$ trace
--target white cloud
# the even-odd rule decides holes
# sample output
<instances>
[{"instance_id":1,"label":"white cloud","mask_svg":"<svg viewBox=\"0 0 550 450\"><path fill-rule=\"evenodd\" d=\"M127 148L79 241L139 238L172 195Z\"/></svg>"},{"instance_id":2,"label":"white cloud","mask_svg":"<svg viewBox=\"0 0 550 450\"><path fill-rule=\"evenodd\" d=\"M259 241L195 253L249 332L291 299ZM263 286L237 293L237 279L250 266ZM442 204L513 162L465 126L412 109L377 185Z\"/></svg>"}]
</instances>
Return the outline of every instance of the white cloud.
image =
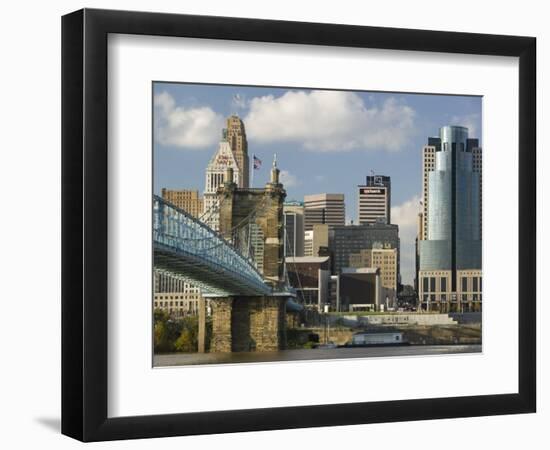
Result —
<instances>
[{"instance_id":1,"label":"white cloud","mask_svg":"<svg viewBox=\"0 0 550 450\"><path fill-rule=\"evenodd\" d=\"M391 207L391 214L392 222L397 224L401 227L416 227L418 222L418 217L420 201L420 195L416 193L412 198L399 205ZM416 232L416 228L414 228L415 234Z\"/></svg>"},{"instance_id":2,"label":"white cloud","mask_svg":"<svg viewBox=\"0 0 550 450\"><path fill-rule=\"evenodd\" d=\"M417 233L418 216L419 210L420 195L417 194L408 200L399 205L395 206L391 208L391 219L392 223L399 225L400 248L401 264L400 268L401 270L402 282L405 284L413 284L415 268L415 240Z\"/></svg>"},{"instance_id":3,"label":"white cloud","mask_svg":"<svg viewBox=\"0 0 550 450\"><path fill-rule=\"evenodd\" d=\"M299 182L295 175L291 174L289 171L285 170L281 170L279 178L280 182L287 188L296 186L300 183Z\"/></svg>"},{"instance_id":4,"label":"white cloud","mask_svg":"<svg viewBox=\"0 0 550 450\"><path fill-rule=\"evenodd\" d=\"M464 126L464 127L468 128L468 136L471 138L479 138L479 125L481 118L479 113L472 113L467 115L457 116L458 115L452 116L450 121L452 125Z\"/></svg>"},{"instance_id":5,"label":"white cloud","mask_svg":"<svg viewBox=\"0 0 550 450\"><path fill-rule=\"evenodd\" d=\"M173 97L167 91L156 95L154 99L155 115L155 137L156 141L163 145L173 146L182 148L197 149L209 147L217 142L220 137L224 122L223 117L215 112L209 107L186 108L182 106L177 106Z\"/></svg>"},{"instance_id":6,"label":"white cloud","mask_svg":"<svg viewBox=\"0 0 550 450\"><path fill-rule=\"evenodd\" d=\"M239 94L235 94L234 96L233 94L231 105L232 103L232 109L235 110L241 109L246 109L247 107L247 101L246 96Z\"/></svg>"},{"instance_id":7,"label":"white cloud","mask_svg":"<svg viewBox=\"0 0 550 450\"><path fill-rule=\"evenodd\" d=\"M375 149L395 151L402 149L409 140L414 131L415 110L391 96L381 105L367 105L360 96L352 92L332 91L288 91L280 97L270 95L251 99L249 103L249 112L244 120L247 128L247 135L250 140L258 142L276 142L289 141L300 142L304 149L315 151L344 151L358 149Z\"/></svg>"}]
</instances>

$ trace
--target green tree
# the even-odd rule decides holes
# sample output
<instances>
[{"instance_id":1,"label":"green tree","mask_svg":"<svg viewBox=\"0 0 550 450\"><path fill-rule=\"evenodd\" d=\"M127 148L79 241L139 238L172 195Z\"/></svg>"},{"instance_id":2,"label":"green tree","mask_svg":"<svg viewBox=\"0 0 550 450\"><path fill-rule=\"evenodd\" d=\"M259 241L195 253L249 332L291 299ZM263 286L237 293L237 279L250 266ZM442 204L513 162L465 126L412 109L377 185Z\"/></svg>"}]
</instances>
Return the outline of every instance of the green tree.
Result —
<instances>
[{"instance_id":1,"label":"green tree","mask_svg":"<svg viewBox=\"0 0 550 450\"><path fill-rule=\"evenodd\" d=\"M154 309L154 349L155 353L185 352L198 352L198 316L190 316L180 319L172 319L169 314L159 309ZM207 318L206 323L206 341L205 350L208 352L210 348L210 344L212 333L212 322L211 318Z\"/></svg>"},{"instance_id":2,"label":"green tree","mask_svg":"<svg viewBox=\"0 0 550 450\"><path fill-rule=\"evenodd\" d=\"M155 353L160 353L173 352L175 349L175 343L181 333L182 326L181 322L170 318L169 315L160 310L154 310L154 349Z\"/></svg>"},{"instance_id":3,"label":"green tree","mask_svg":"<svg viewBox=\"0 0 550 450\"><path fill-rule=\"evenodd\" d=\"M180 335L176 341L174 347L176 351L181 352L198 352L198 318L194 316L190 316L192 317L187 317L182 320L182 329Z\"/></svg>"}]
</instances>

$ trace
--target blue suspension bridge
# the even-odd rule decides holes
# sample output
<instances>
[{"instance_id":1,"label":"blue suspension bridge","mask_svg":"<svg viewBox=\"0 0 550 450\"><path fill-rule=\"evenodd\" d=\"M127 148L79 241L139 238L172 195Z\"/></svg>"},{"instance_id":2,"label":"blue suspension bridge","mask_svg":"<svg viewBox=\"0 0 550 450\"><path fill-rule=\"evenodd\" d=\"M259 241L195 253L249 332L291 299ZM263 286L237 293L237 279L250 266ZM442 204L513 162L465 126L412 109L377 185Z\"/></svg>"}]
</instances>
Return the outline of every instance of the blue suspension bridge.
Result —
<instances>
[{"instance_id":1,"label":"blue suspension bridge","mask_svg":"<svg viewBox=\"0 0 550 450\"><path fill-rule=\"evenodd\" d=\"M198 352L204 352L206 348L206 328L205 297L209 297L209 309L211 316L212 329L210 341L210 352L250 351L270 351L279 350L286 347L286 314L290 311L299 311L302 307L291 299L296 297L295 290L289 287L282 256L284 238L280 215L286 192L278 180L279 171L274 164L270 181L264 189L238 189L233 181L232 169L227 171L225 180L219 189L217 203L199 219L157 196L153 196L153 227L154 269L186 282L201 289L199 308ZM212 223L219 219L220 233L214 230L205 222Z\"/></svg>"},{"instance_id":2,"label":"blue suspension bridge","mask_svg":"<svg viewBox=\"0 0 550 450\"><path fill-rule=\"evenodd\" d=\"M245 231L250 229L249 223L252 218L252 214L246 223L239 224L233 231L233 242L229 242L223 236L195 217L157 196L153 196L153 229L154 263L155 270L167 273L174 277L182 279L200 288L205 295L214 296L246 295L251 296L269 295L273 293L273 287L265 282L250 256L250 233Z\"/></svg>"}]
</instances>

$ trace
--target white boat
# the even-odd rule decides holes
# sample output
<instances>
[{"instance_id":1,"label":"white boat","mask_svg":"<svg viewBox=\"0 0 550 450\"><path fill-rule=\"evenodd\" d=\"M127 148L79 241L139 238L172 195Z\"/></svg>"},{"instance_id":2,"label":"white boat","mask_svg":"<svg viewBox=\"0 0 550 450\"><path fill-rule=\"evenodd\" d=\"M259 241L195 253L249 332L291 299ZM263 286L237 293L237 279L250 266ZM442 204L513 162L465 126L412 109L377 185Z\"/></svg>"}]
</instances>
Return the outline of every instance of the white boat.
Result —
<instances>
[{"instance_id":1,"label":"white boat","mask_svg":"<svg viewBox=\"0 0 550 450\"><path fill-rule=\"evenodd\" d=\"M346 345L351 347L362 346L374 346L381 345L385 346L396 345L406 345L410 344L403 338L403 333L399 332L358 332L353 335L351 342Z\"/></svg>"}]
</instances>

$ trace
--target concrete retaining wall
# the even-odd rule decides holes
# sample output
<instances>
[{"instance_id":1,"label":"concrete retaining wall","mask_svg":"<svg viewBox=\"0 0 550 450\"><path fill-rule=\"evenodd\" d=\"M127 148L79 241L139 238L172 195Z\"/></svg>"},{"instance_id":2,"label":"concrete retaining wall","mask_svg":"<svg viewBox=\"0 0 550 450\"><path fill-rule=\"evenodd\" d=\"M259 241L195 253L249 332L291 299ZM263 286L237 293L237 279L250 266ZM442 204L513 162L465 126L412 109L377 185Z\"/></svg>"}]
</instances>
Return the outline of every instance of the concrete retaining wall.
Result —
<instances>
[{"instance_id":1,"label":"concrete retaining wall","mask_svg":"<svg viewBox=\"0 0 550 450\"><path fill-rule=\"evenodd\" d=\"M380 325L425 325L429 326L438 325L456 325L457 321L445 314L374 314L372 315L346 315L342 317L331 317L331 323L336 323L341 318L340 322L345 326L357 326Z\"/></svg>"}]
</instances>

